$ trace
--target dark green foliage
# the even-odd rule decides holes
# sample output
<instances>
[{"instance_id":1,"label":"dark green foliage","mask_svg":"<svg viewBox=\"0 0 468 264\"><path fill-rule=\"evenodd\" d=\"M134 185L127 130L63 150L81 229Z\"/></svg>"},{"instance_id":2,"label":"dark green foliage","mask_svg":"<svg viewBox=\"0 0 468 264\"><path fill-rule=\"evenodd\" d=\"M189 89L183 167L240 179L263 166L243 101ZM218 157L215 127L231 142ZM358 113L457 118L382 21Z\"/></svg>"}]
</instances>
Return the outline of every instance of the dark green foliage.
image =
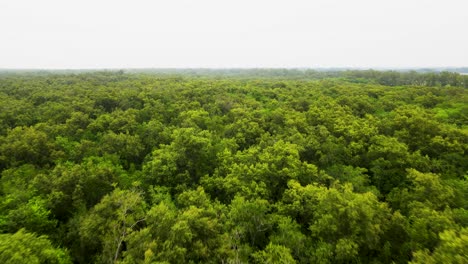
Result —
<instances>
[{"instance_id":1,"label":"dark green foliage","mask_svg":"<svg viewBox=\"0 0 468 264\"><path fill-rule=\"evenodd\" d=\"M467 263L468 183L467 76L447 72L434 73L361 71L321 72L306 70L209 70L161 71L157 73L96 72L71 74L0 74L0 263L366 263Z\"/></svg>"}]
</instances>

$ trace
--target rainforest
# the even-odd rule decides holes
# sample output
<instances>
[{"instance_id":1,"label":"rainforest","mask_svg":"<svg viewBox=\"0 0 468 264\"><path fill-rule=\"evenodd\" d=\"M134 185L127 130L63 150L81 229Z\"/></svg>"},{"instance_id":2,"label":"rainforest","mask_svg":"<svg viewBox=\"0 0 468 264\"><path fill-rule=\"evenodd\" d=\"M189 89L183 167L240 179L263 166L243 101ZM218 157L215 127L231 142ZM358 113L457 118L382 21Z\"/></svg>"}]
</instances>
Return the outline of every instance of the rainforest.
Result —
<instances>
[{"instance_id":1,"label":"rainforest","mask_svg":"<svg viewBox=\"0 0 468 264\"><path fill-rule=\"evenodd\" d=\"M452 72L379 71L367 70L330 71L267 69L235 70L168 70L155 71L4 71L0 74L0 263L337 263L468 263L468 76Z\"/></svg>"}]
</instances>

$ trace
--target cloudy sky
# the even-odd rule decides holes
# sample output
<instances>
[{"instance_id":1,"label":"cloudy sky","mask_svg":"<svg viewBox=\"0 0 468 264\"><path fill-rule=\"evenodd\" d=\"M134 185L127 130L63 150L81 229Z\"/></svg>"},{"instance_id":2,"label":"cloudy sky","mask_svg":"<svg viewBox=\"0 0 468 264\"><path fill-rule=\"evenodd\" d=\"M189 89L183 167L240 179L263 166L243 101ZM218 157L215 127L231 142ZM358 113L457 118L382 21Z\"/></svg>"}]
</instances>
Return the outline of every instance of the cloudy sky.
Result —
<instances>
[{"instance_id":1,"label":"cloudy sky","mask_svg":"<svg viewBox=\"0 0 468 264\"><path fill-rule=\"evenodd\" d=\"M468 66L468 0L354 0L287 0L283 1L267 0L147 0L76 0L0 0L0 68L132 68L163 67L364 67L423 67Z\"/></svg>"}]
</instances>

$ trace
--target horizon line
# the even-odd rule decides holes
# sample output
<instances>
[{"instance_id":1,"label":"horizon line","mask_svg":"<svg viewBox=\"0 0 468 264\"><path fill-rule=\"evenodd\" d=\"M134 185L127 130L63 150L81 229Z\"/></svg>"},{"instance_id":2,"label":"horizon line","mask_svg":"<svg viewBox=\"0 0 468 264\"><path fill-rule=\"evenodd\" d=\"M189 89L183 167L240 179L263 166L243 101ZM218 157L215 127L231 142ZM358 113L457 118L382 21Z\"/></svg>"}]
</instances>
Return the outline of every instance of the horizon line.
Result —
<instances>
[{"instance_id":1,"label":"horizon line","mask_svg":"<svg viewBox=\"0 0 468 264\"><path fill-rule=\"evenodd\" d=\"M382 66L375 67L369 66L357 66L359 67L351 66L334 66L304 67L99 67L91 68L85 67L81 68L77 67L63 68L56 68L50 67L38 68L34 67L30 68L26 67L0 67L0 71L11 70L34 70L38 71L57 70L245 70L266 69L289 70L296 70L335 69L348 70L346 69L368 70L379 69L390 70L394 69L399 70L424 69L468 69L468 65L466 66L398 66L400 67Z\"/></svg>"}]
</instances>

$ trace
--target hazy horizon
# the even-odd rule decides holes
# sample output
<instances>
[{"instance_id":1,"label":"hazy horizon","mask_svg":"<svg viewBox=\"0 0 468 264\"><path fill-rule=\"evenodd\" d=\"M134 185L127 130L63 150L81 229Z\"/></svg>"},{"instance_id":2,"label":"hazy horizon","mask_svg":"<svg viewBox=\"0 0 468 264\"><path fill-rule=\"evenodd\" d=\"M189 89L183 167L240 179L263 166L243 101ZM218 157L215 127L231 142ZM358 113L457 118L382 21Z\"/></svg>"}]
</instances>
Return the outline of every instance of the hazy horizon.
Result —
<instances>
[{"instance_id":1,"label":"hazy horizon","mask_svg":"<svg viewBox=\"0 0 468 264\"><path fill-rule=\"evenodd\" d=\"M36 1L28 0L0 2L0 29L2 36L0 43L0 69L55 70L132 69L209 69L296 68L317 69L342 68L371 69L461 68L468 66L468 36L465 32L468 25L468 2L461 0L433 1L405 1L401 0L381 2L367 0L349 1L302 1L297 0L283 1L225 1L203 0L198 1L180 0L163 2L149 1L92 1L88 0L68 2L55 0Z\"/></svg>"}]
</instances>

